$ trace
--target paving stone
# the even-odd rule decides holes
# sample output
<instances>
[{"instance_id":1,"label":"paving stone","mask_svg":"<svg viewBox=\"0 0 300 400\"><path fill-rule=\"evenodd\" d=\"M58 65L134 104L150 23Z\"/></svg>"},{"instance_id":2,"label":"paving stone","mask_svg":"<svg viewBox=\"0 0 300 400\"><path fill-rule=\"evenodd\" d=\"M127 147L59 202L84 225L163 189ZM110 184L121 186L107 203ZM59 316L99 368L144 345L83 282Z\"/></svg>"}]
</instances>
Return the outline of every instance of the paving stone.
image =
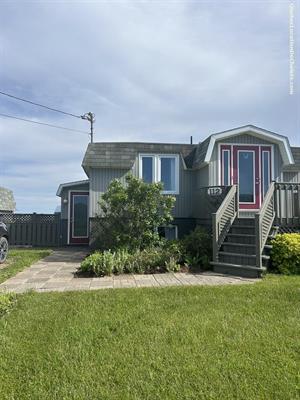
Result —
<instances>
[{"instance_id":1,"label":"paving stone","mask_svg":"<svg viewBox=\"0 0 300 400\"><path fill-rule=\"evenodd\" d=\"M81 260L86 256L87 252L68 249L60 249L54 251L51 255L33 265L0 285L0 291L12 291L19 293L34 289L40 292L56 291L89 290L119 288L154 287L174 286L203 285L247 284L259 281L259 279L252 279L225 275L208 271L201 273L194 274L186 273L172 273L147 275L137 274L124 274L116 276L112 276L89 278L80 278L73 275L80 266Z\"/></svg>"}]
</instances>

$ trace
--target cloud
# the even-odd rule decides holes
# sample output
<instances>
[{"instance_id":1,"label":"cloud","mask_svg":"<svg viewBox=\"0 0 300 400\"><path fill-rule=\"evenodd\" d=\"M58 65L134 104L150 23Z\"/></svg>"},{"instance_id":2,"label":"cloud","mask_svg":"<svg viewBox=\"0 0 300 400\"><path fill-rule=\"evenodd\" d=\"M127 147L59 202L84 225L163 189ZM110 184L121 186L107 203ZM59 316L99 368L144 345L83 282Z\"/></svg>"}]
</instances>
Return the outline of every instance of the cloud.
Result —
<instances>
[{"instance_id":1,"label":"cloud","mask_svg":"<svg viewBox=\"0 0 300 400\"><path fill-rule=\"evenodd\" d=\"M288 2L226 2L221 7L219 2L128 2L51 2L0 3L0 86L2 90L77 114L92 111L96 113L96 141L122 140L188 142L191 133L199 142L211 133L250 123L289 136L291 144L299 144L299 121L296 116L298 92L289 97L288 54ZM88 140L84 135L28 124L18 121L0 118L0 141L6 145L0 160L0 183L14 189L19 210L52 211L56 201L55 194L58 183L85 178L81 163ZM0 97L0 112L83 130L88 130L87 122L67 117L5 98Z\"/></svg>"}]
</instances>

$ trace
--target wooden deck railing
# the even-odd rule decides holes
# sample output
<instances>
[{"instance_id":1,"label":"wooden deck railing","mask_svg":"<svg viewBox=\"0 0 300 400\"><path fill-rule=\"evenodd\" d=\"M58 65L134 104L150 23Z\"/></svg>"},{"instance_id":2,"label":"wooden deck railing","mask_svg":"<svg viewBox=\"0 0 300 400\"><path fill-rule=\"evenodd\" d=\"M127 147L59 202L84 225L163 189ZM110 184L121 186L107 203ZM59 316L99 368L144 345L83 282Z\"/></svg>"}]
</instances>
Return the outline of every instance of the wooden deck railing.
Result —
<instances>
[{"instance_id":1,"label":"wooden deck railing","mask_svg":"<svg viewBox=\"0 0 300 400\"><path fill-rule=\"evenodd\" d=\"M276 224L283 227L300 227L300 183L275 183L275 202L276 220Z\"/></svg>"},{"instance_id":2,"label":"wooden deck railing","mask_svg":"<svg viewBox=\"0 0 300 400\"><path fill-rule=\"evenodd\" d=\"M238 215L239 204L238 199L238 185L233 185L230 189L220 206L216 212L212 214L213 245L213 261L218 261L218 252L221 245L236 216Z\"/></svg>"},{"instance_id":3,"label":"wooden deck railing","mask_svg":"<svg viewBox=\"0 0 300 400\"><path fill-rule=\"evenodd\" d=\"M260 268L262 267L262 253L275 218L275 195L274 197L275 189L275 184L276 183L272 182L265 196L263 203L259 212L255 216L256 254L256 266Z\"/></svg>"}]
</instances>

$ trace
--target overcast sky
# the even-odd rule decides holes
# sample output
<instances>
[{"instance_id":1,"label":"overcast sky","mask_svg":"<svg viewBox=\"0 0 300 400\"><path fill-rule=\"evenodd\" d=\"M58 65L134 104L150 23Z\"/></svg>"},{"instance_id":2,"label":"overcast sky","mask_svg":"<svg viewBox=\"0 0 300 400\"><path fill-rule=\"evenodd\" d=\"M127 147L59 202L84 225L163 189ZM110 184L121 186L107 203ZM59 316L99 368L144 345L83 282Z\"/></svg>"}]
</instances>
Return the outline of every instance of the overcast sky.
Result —
<instances>
[{"instance_id":1,"label":"overcast sky","mask_svg":"<svg viewBox=\"0 0 300 400\"><path fill-rule=\"evenodd\" d=\"M191 134L198 143L212 133L247 124L252 124L288 136L292 145L300 145L300 122L296 116L297 102L299 112L299 90L292 97L289 92L289 1L252 1L136 1L104 2L56 1L50 2L0 1L0 90L76 114L92 111L96 114L96 141L125 141L188 142ZM53 212L58 203L56 192L59 183L86 178L81 163L89 139L88 135L63 131L0 117L0 185L14 190L18 212ZM47 111L0 95L0 112L76 129L88 130L88 122Z\"/></svg>"}]
</instances>

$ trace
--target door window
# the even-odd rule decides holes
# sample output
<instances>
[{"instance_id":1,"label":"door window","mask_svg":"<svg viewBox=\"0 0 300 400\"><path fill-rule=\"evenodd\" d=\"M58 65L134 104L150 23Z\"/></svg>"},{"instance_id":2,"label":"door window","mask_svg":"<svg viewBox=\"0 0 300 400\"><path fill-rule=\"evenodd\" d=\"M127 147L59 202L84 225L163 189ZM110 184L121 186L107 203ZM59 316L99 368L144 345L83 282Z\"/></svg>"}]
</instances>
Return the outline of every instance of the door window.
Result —
<instances>
[{"instance_id":1,"label":"door window","mask_svg":"<svg viewBox=\"0 0 300 400\"><path fill-rule=\"evenodd\" d=\"M73 237L87 237L88 235L88 196L86 195L73 195Z\"/></svg>"},{"instance_id":2,"label":"door window","mask_svg":"<svg viewBox=\"0 0 300 400\"><path fill-rule=\"evenodd\" d=\"M244 151L240 150L238 153L238 173L239 179L238 177L239 187L239 201L243 203L254 203L254 152L250 151Z\"/></svg>"}]
</instances>

